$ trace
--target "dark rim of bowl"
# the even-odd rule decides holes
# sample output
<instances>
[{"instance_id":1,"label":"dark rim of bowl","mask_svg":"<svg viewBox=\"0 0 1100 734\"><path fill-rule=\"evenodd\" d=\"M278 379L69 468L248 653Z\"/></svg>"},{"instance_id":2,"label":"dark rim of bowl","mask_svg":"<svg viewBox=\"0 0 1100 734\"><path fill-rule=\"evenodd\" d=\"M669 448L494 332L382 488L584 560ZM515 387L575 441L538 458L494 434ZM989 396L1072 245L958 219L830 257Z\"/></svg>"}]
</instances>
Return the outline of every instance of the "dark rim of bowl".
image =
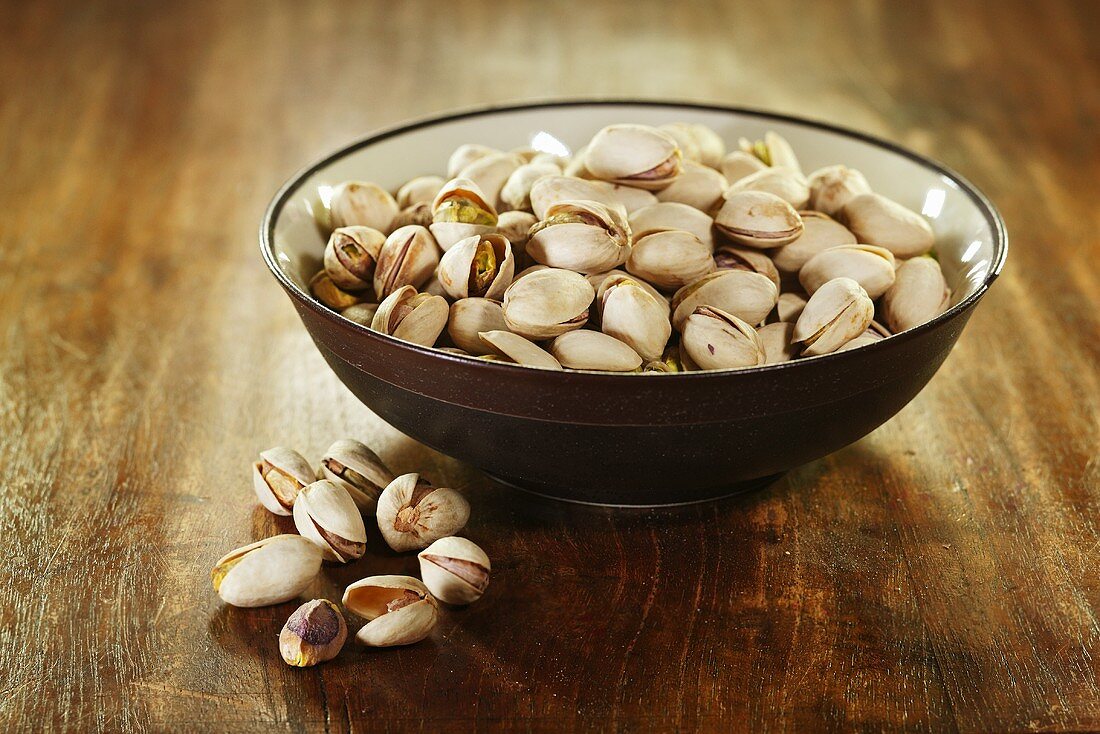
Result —
<instances>
[{"instance_id":1,"label":"dark rim of bowl","mask_svg":"<svg viewBox=\"0 0 1100 734\"><path fill-rule=\"evenodd\" d=\"M275 223L284 206L305 180L321 169L357 150L414 130L460 119L536 109L596 106L631 106L690 109L744 115L796 124L857 139L907 158L951 180L974 202L985 217L993 236L994 257L986 276L973 293L928 322L860 348L808 358L739 369L666 373L654 373L664 380L703 379L725 377L741 374L794 369L825 360L853 359L857 353L880 349L920 336L969 308L983 296L1002 271L1008 253L1008 234L1001 214L984 194L965 178L946 165L877 136L830 123L747 107L663 100L599 99L577 99L485 106L422 118L381 130L342 147L298 171L282 185L266 209L259 231L259 244L264 261L285 290L315 312L342 328L358 329L370 338L382 340L405 350L457 365L468 365L474 360L485 370L523 370L529 374L531 368L515 364L452 354L433 347L425 347L382 334L342 316L300 289L280 268L274 257L274 235ZM635 378L650 373L617 373L583 370L539 370L549 379L577 379L583 376L596 376L601 379Z\"/></svg>"}]
</instances>

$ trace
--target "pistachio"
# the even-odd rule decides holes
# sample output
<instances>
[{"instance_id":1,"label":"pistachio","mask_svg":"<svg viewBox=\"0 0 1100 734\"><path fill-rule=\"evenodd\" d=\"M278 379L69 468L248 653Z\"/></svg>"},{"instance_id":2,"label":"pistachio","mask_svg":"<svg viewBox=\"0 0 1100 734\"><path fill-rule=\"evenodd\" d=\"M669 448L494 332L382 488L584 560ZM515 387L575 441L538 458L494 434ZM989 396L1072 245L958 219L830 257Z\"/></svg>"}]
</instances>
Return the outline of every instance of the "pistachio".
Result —
<instances>
[{"instance_id":1,"label":"pistachio","mask_svg":"<svg viewBox=\"0 0 1100 734\"><path fill-rule=\"evenodd\" d=\"M396 197L396 202L401 211L419 204L430 205L446 181L442 177L434 175L416 177L406 182L398 191Z\"/></svg>"},{"instance_id":2,"label":"pistachio","mask_svg":"<svg viewBox=\"0 0 1100 734\"><path fill-rule=\"evenodd\" d=\"M741 191L728 196L714 220L717 229L731 239L745 245L762 249L779 247L795 240L803 231L802 221L798 213L788 202L773 194L760 191Z\"/></svg>"},{"instance_id":3,"label":"pistachio","mask_svg":"<svg viewBox=\"0 0 1100 734\"><path fill-rule=\"evenodd\" d=\"M715 264L711 252L711 247L692 233L684 230L665 230L647 233L636 239L626 264L627 271L660 289L673 291L697 280L715 270Z\"/></svg>"},{"instance_id":4,"label":"pistachio","mask_svg":"<svg viewBox=\"0 0 1100 734\"><path fill-rule=\"evenodd\" d=\"M710 306L697 307L686 319L683 328L682 344L695 363L702 369L727 369L757 366L765 363L766 355L757 333L751 325L729 313Z\"/></svg>"},{"instance_id":5,"label":"pistachio","mask_svg":"<svg viewBox=\"0 0 1100 734\"><path fill-rule=\"evenodd\" d=\"M354 181L347 181L335 187L329 202L330 222L334 229L356 225L369 227L385 234L391 232L391 225L399 209L397 203L389 193L374 183Z\"/></svg>"},{"instance_id":6,"label":"pistachio","mask_svg":"<svg viewBox=\"0 0 1100 734\"><path fill-rule=\"evenodd\" d=\"M762 140L752 141L742 137L739 141L739 146L742 151L754 155L767 165L777 167L784 167L800 172L800 166L791 146L786 139L773 131L768 131Z\"/></svg>"},{"instance_id":7,"label":"pistachio","mask_svg":"<svg viewBox=\"0 0 1100 734\"><path fill-rule=\"evenodd\" d=\"M343 317L361 325L369 327L378 308L378 304L374 303L360 303L347 307L340 312Z\"/></svg>"},{"instance_id":8,"label":"pistachio","mask_svg":"<svg viewBox=\"0 0 1100 734\"><path fill-rule=\"evenodd\" d=\"M517 263L526 264L526 248L529 230L538 221L533 214L525 211L509 211L501 214L498 221L497 232L507 238L512 245L513 253Z\"/></svg>"},{"instance_id":9,"label":"pistachio","mask_svg":"<svg viewBox=\"0 0 1100 734\"><path fill-rule=\"evenodd\" d=\"M655 288L643 279L617 269L601 273L587 275L587 279L596 291L596 302L601 304L605 290L624 280L628 280L644 290L664 307L666 314L670 312L669 300Z\"/></svg>"},{"instance_id":10,"label":"pistachio","mask_svg":"<svg viewBox=\"0 0 1100 734\"><path fill-rule=\"evenodd\" d=\"M658 203L657 197L650 191L626 185L612 184L609 189L614 200L608 206L618 205L617 208L624 210L627 216L638 209Z\"/></svg>"},{"instance_id":11,"label":"pistachio","mask_svg":"<svg viewBox=\"0 0 1100 734\"><path fill-rule=\"evenodd\" d=\"M637 352L625 343L607 334L589 330L581 330L565 333L555 338L550 345L550 353L564 366L572 369L628 372L636 370L642 365L643 360Z\"/></svg>"},{"instance_id":12,"label":"pistachio","mask_svg":"<svg viewBox=\"0 0 1100 734\"><path fill-rule=\"evenodd\" d=\"M561 370L562 366L553 356L532 342L523 337L505 330L491 330L479 333L479 338L486 347L517 364L546 369Z\"/></svg>"},{"instance_id":13,"label":"pistachio","mask_svg":"<svg viewBox=\"0 0 1100 734\"><path fill-rule=\"evenodd\" d=\"M858 195L872 192L865 177L860 171L838 164L819 169L810 174L808 178L810 189L809 207L830 216L836 216L850 199Z\"/></svg>"},{"instance_id":14,"label":"pistachio","mask_svg":"<svg viewBox=\"0 0 1100 734\"><path fill-rule=\"evenodd\" d=\"M886 249L868 245L842 245L822 251L809 260L799 272L799 280L806 292L812 295L816 290L830 280L840 277L848 277L859 283L873 301L884 293L895 281L895 265L893 255Z\"/></svg>"},{"instance_id":15,"label":"pistachio","mask_svg":"<svg viewBox=\"0 0 1100 734\"><path fill-rule=\"evenodd\" d=\"M429 635L438 620L438 609L437 602L423 583L409 576L384 575L368 577L353 583L346 588L342 600L344 607L369 622L356 633L356 641L371 647L384 647L417 643Z\"/></svg>"},{"instance_id":16,"label":"pistachio","mask_svg":"<svg viewBox=\"0 0 1100 734\"><path fill-rule=\"evenodd\" d=\"M365 300L358 294L346 292L337 286L325 270L320 270L311 280L309 284L309 290L316 299L333 310L342 311Z\"/></svg>"},{"instance_id":17,"label":"pistachio","mask_svg":"<svg viewBox=\"0 0 1100 734\"><path fill-rule=\"evenodd\" d=\"M600 297L601 331L617 339L631 348L646 361L654 361L660 358L671 335L668 306L641 287L638 281L630 278L618 278L606 288L602 289Z\"/></svg>"},{"instance_id":18,"label":"pistachio","mask_svg":"<svg viewBox=\"0 0 1100 734\"><path fill-rule=\"evenodd\" d=\"M591 201L577 200L556 203L547 210L546 217L531 228L526 252L533 260L550 266L585 273L606 271L624 263L630 253L630 229L625 219L616 209Z\"/></svg>"},{"instance_id":19,"label":"pistachio","mask_svg":"<svg viewBox=\"0 0 1100 734\"><path fill-rule=\"evenodd\" d=\"M796 322L804 309L808 299L808 294L789 291L780 294L777 303L777 309L779 321L792 323Z\"/></svg>"},{"instance_id":20,"label":"pistachio","mask_svg":"<svg viewBox=\"0 0 1100 734\"><path fill-rule=\"evenodd\" d=\"M493 204L472 180L457 178L450 181L440 190L432 204L433 222L429 228L440 248L445 251L459 241L471 236L491 233L498 222L497 212Z\"/></svg>"},{"instance_id":21,"label":"pistachio","mask_svg":"<svg viewBox=\"0 0 1100 734\"><path fill-rule=\"evenodd\" d=\"M223 601L237 607L258 607L286 602L296 597L311 584L321 568L322 552L314 543L298 535L284 534L265 539L237 549L218 560L211 573L213 588Z\"/></svg>"},{"instance_id":22,"label":"pistachio","mask_svg":"<svg viewBox=\"0 0 1100 734\"><path fill-rule=\"evenodd\" d=\"M504 236L497 234L473 235L457 243L443 255L438 267L437 276L445 293L453 299L472 297L501 298L506 288L511 284L514 273L514 259L510 243Z\"/></svg>"},{"instance_id":23,"label":"pistachio","mask_svg":"<svg viewBox=\"0 0 1100 734\"><path fill-rule=\"evenodd\" d=\"M440 296L446 298L449 296L444 288L438 277L434 275L422 286L421 292L430 295Z\"/></svg>"},{"instance_id":24,"label":"pistachio","mask_svg":"<svg viewBox=\"0 0 1100 734\"><path fill-rule=\"evenodd\" d=\"M478 600L484 593L488 585L491 568L489 558L479 546L464 538L451 536L437 540L418 554L421 576L425 585L434 597L448 604L457 605L466 605Z\"/></svg>"},{"instance_id":25,"label":"pistachio","mask_svg":"<svg viewBox=\"0 0 1100 734\"><path fill-rule=\"evenodd\" d=\"M464 527L468 519L470 510L468 501L454 489L434 487L413 472L396 478L388 485L379 498L377 510L378 526L386 542L397 552L423 548L439 538L454 534Z\"/></svg>"},{"instance_id":26,"label":"pistachio","mask_svg":"<svg viewBox=\"0 0 1100 734\"><path fill-rule=\"evenodd\" d=\"M504 185L514 171L518 169L524 162L522 158L512 153L496 152L481 157L471 162L459 172L458 177L472 181L483 195L486 201L491 202L498 209L502 205L501 194Z\"/></svg>"},{"instance_id":27,"label":"pistachio","mask_svg":"<svg viewBox=\"0 0 1100 734\"><path fill-rule=\"evenodd\" d=\"M547 339L581 327L587 322L589 309L594 297L594 289L583 276L571 271L554 268L545 268L517 278L505 292L503 302L503 313L509 330L533 340Z\"/></svg>"},{"instance_id":28,"label":"pistachio","mask_svg":"<svg viewBox=\"0 0 1100 734\"><path fill-rule=\"evenodd\" d=\"M324 267L334 284L345 291L354 291L365 290L371 286L377 258L386 237L378 230L362 226L349 226L335 229L328 240L324 254Z\"/></svg>"},{"instance_id":29,"label":"pistachio","mask_svg":"<svg viewBox=\"0 0 1100 734\"><path fill-rule=\"evenodd\" d=\"M938 262L931 257L917 257L902 262L897 268L895 282L885 294L882 305L884 317L891 330L896 333L918 326L936 317L947 308L951 295Z\"/></svg>"},{"instance_id":30,"label":"pistachio","mask_svg":"<svg viewBox=\"0 0 1100 734\"><path fill-rule=\"evenodd\" d=\"M576 150L571 157L565 164L563 168L564 175L568 177L574 177L587 180L594 178L590 171L586 168L586 158L588 146L586 145Z\"/></svg>"},{"instance_id":31,"label":"pistachio","mask_svg":"<svg viewBox=\"0 0 1100 734\"><path fill-rule=\"evenodd\" d=\"M853 233L859 242L871 244L890 250L897 258L906 259L925 254L930 251L934 243L934 235L930 224L921 215L886 197L875 193L865 193L849 198L840 211L840 218Z\"/></svg>"},{"instance_id":32,"label":"pistachio","mask_svg":"<svg viewBox=\"0 0 1100 734\"><path fill-rule=\"evenodd\" d=\"M779 273L771 258L760 250L735 246L726 244L721 246L714 252L713 259L717 270L742 270L758 273L767 277L775 284L777 289L781 287L781 282Z\"/></svg>"},{"instance_id":33,"label":"pistachio","mask_svg":"<svg viewBox=\"0 0 1100 734\"><path fill-rule=\"evenodd\" d=\"M684 320L700 306L712 306L730 313L751 324L761 323L776 305L778 298L778 291L770 279L758 273L741 270L723 270L712 273L678 290L672 300L673 326L679 330Z\"/></svg>"},{"instance_id":34,"label":"pistachio","mask_svg":"<svg viewBox=\"0 0 1100 734\"><path fill-rule=\"evenodd\" d=\"M679 174L682 154L674 139L666 133L649 126L633 124L619 124L605 127L594 136L587 147L584 160L585 167L595 178L655 191L663 188L670 184Z\"/></svg>"},{"instance_id":35,"label":"pistachio","mask_svg":"<svg viewBox=\"0 0 1100 734\"><path fill-rule=\"evenodd\" d=\"M381 301L403 286L410 285L418 288L430 279L440 259L438 249L429 231L423 227L416 225L409 225L396 230L386 239L378 255L378 263L375 269L373 283L376 297Z\"/></svg>"},{"instance_id":36,"label":"pistachio","mask_svg":"<svg viewBox=\"0 0 1100 734\"><path fill-rule=\"evenodd\" d=\"M396 290L380 304L371 325L373 330L424 346L433 346L447 323L449 311L446 299L439 296L427 294L419 294L413 286L406 285Z\"/></svg>"},{"instance_id":37,"label":"pistachio","mask_svg":"<svg viewBox=\"0 0 1100 734\"><path fill-rule=\"evenodd\" d=\"M532 211L531 190L536 181L545 176L561 176L561 170L559 166L552 163L528 163L515 169L504 184L500 194L503 204L514 210Z\"/></svg>"},{"instance_id":38,"label":"pistachio","mask_svg":"<svg viewBox=\"0 0 1100 734\"><path fill-rule=\"evenodd\" d=\"M545 219L550 206L566 201L594 201L610 208L625 209L613 186L603 181L591 181L563 175L548 175L538 179L532 185L529 196L533 213L539 219Z\"/></svg>"},{"instance_id":39,"label":"pistachio","mask_svg":"<svg viewBox=\"0 0 1100 734\"><path fill-rule=\"evenodd\" d=\"M337 484L346 490L358 508L362 511L374 513L378 497L382 491L393 479L394 475L374 451L364 444L354 439L340 439L333 443L327 450L321 460L321 473L323 477Z\"/></svg>"},{"instance_id":40,"label":"pistachio","mask_svg":"<svg viewBox=\"0 0 1100 734\"><path fill-rule=\"evenodd\" d=\"M657 200L664 202L678 202L703 211L709 211L722 201L723 194L728 187L728 182L722 174L712 168L693 162L685 162L680 176L666 188L657 194Z\"/></svg>"},{"instance_id":41,"label":"pistachio","mask_svg":"<svg viewBox=\"0 0 1100 734\"><path fill-rule=\"evenodd\" d=\"M773 194L786 201L796 210L805 209L808 203L810 192L806 179L797 171L787 168L780 168L772 167L750 174L733 183L725 193L726 198L736 193L747 191L759 191Z\"/></svg>"},{"instance_id":42,"label":"pistachio","mask_svg":"<svg viewBox=\"0 0 1100 734\"><path fill-rule=\"evenodd\" d=\"M797 355L797 346L791 343L795 326L794 322L781 322L764 325L757 329L757 335L764 348L766 363L771 364L789 361Z\"/></svg>"},{"instance_id":43,"label":"pistachio","mask_svg":"<svg viewBox=\"0 0 1100 734\"><path fill-rule=\"evenodd\" d=\"M330 480L324 479L312 483L303 489L295 503L293 513L295 525L300 534L317 544L321 549L325 559L344 563L361 557L365 551L366 538L363 520L358 508L351 496L343 487Z\"/></svg>"},{"instance_id":44,"label":"pistachio","mask_svg":"<svg viewBox=\"0 0 1100 734\"><path fill-rule=\"evenodd\" d=\"M768 166L754 155L740 150L729 152L722 160L719 169L728 182L732 184L758 171L765 170Z\"/></svg>"},{"instance_id":45,"label":"pistachio","mask_svg":"<svg viewBox=\"0 0 1100 734\"><path fill-rule=\"evenodd\" d=\"M667 346L661 358L661 359L648 362L643 367L643 372L652 372L669 374L686 371L681 362L680 355L680 344Z\"/></svg>"},{"instance_id":46,"label":"pistachio","mask_svg":"<svg viewBox=\"0 0 1100 734\"><path fill-rule=\"evenodd\" d=\"M254 490L261 504L272 513L283 516L290 516L291 510L300 491L313 481L313 472L307 460L294 450L277 446L260 453L258 462L253 463L253 482Z\"/></svg>"},{"instance_id":47,"label":"pistachio","mask_svg":"<svg viewBox=\"0 0 1100 734\"><path fill-rule=\"evenodd\" d=\"M720 167L726 148L724 140L712 128L700 123L690 123L689 126L692 132L699 151L699 162L709 167L716 169Z\"/></svg>"},{"instance_id":48,"label":"pistachio","mask_svg":"<svg viewBox=\"0 0 1100 734\"><path fill-rule=\"evenodd\" d=\"M677 122L661 125L657 129L673 138L681 151L684 164L699 162L701 155L695 136L688 123Z\"/></svg>"},{"instance_id":49,"label":"pistachio","mask_svg":"<svg viewBox=\"0 0 1100 734\"><path fill-rule=\"evenodd\" d=\"M333 602L323 599L316 599L302 605L291 614L279 634L279 647L282 658L288 665L296 667L308 667L333 659L340 652L347 637L347 626L339 609Z\"/></svg>"},{"instance_id":50,"label":"pistachio","mask_svg":"<svg viewBox=\"0 0 1100 734\"><path fill-rule=\"evenodd\" d=\"M835 351L840 352L847 351L876 343L884 338L869 329L862 334L844 344Z\"/></svg>"},{"instance_id":51,"label":"pistachio","mask_svg":"<svg viewBox=\"0 0 1100 734\"><path fill-rule=\"evenodd\" d=\"M420 202L402 209L394 219L392 225L394 230L411 225L418 225L427 228L431 226L433 220L431 203Z\"/></svg>"},{"instance_id":52,"label":"pistachio","mask_svg":"<svg viewBox=\"0 0 1100 734\"><path fill-rule=\"evenodd\" d=\"M865 291L854 279L840 277L825 283L812 295L796 323L792 341L803 344L803 356L816 356L833 352L865 331L874 316L874 304Z\"/></svg>"},{"instance_id":53,"label":"pistachio","mask_svg":"<svg viewBox=\"0 0 1100 734\"><path fill-rule=\"evenodd\" d=\"M714 220L707 214L687 205L676 202L662 202L636 210L629 215L629 226L636 240L651 232L666 230L684 230L694 234L709 247L713 247L712 227Z\"/></svg>"},{"instance_id":54,"label":"pistachio","mask_svg":"<svg viewBox=\"0 0 1100 734\"><path fill-rule=\"evenodd\" d=\"M783 274L797 274L812 257L822 251L836 246L857 243L855 236L844 226L827 215L811 210L799 211L803 224L803 231L793 242L770 252L777 269Z\"/></svg>"},{"instance_id":55,"label":"pistachio","mask_svg":"<svg viewBox=\"0 0 1100 734\"><path fill-rule=\"evenodd\" d=\"M479 144L464 144L457 147L448 160L447 175L449 179L456 178L462 170L475 161L488 155L502 152L497 149Z\"/></svg>"},{"instance_id":56,"label":"pistachio","mask_svg":"<svg viewBox=\"0 0 1100 734\"><path fill-rule=\"evenodd\" d=\"M683 372L699 371L701 369L693 360L685 347L684 341L681 339L677 347L677 352L678 362Z\"/></svg>"},{"instance_id":57,"label":"pistachio","mask_svg":"<svg viewBox=\"0 0 1100 734\"><path fill-rule=\"evenodd\" d=\"M450 307L447 329L452 341L463 350L471 354L480 354L484 352L484 346L478 333L488 331L507 330L501 305L498 301L481 298L464 298L454 302Z\"/></svg>"}]
</instances>

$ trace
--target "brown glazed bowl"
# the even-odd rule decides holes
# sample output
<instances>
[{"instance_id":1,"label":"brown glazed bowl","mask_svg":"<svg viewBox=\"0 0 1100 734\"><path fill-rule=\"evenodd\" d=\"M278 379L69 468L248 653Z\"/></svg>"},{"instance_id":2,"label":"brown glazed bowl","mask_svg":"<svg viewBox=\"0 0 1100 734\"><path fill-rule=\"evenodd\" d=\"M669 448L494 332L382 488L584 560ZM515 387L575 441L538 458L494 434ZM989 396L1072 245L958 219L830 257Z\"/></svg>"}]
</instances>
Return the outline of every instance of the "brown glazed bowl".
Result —
<instances>
[{"instance_id":1,"label":"brown glazed bowl","mask_svg":"<svg viewBox=\"0 0 1100 734\"><path fill-rule=\"evenodd\" d=\"M259 232L263 260L289 296L316 345L339 379L368 407L399 430L444 453L473 464L504 483L574 501L626 505L651 505L698 501L765 484L784 471L819 458L861 438L894 415L920 391L944 361L978 303L1003 266L1008 249L1004 223L992 204L967 181L938 163L868 135L794 117L744 109L665 102L571 101L475 110L412 123L359 140L309 166L284 185L270 204ZM657 125L676 121L701 122L715 129L732 149L740 135L754 140L771 128L789 139L807 172L839 161L862 171L875 189L926 215L936 232L938 256L954 295L950 309L929 323L857 350L738 371L667 374L617 374L545 371L463 357L402 342L349 321L311 298L305 284L319 268L324 241L314 221L335 184L348 179L370 180L392 190L413 176L440 172L452 150L462 143L481 143L504 149L526 145L550 151L563 144L574 150L603 126L621 121Z\"/></svg>"}]
</instances>

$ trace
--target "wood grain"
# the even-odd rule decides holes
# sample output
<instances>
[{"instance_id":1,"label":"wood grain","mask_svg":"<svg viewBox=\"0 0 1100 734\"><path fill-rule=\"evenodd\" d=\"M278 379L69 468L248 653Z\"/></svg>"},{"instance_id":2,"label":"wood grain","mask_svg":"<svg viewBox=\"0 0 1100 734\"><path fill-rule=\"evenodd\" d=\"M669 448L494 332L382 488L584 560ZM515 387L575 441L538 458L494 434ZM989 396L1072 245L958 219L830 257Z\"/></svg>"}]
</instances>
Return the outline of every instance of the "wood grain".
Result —
<instances>
[{"instance_id":1,"label":"wood grain","mask_svg":"<svg viewBox=\"0 0 1100 734\"><path fill-rule=\"evenodd\" d=\"M5 3L0 7L0 416L0 724L5 730L188 731L752 730L1087 731L1100 729L1100 582L1100 275L1096 183L1100 178L1100 15L1094 2L604 3L579 0L541 4L253 2ZM611 512L537 501L493 487L478 472L410 442L359 405L327 369L255 251L256 222L274 188L304 162L371 129L450 108L521 99L602 95L706 100L771 108L862 128L943 160L982 187L1004 211L1013 240L1011 261L940 374L901 414L868 437L752 496L673 511ZM249 611L224 607L210 591L207 570L223 551L292 526L258 509L247 483L249 460L260 449L283 442L316 459L331 440L347 435L365 438L399 471L417 470L469 493L475 514L468 530L494 561L494 579L482 603L449 612L429 641L405 650L367 651L351 646L334 662L313 670L289 670L278 658L275 635L294 605ZM347 568L327 568L314 593L335 598L346 583L368 573L415 572L415 558L390 554L375 533L366 559Z\"/></svg>"}]
</instances>

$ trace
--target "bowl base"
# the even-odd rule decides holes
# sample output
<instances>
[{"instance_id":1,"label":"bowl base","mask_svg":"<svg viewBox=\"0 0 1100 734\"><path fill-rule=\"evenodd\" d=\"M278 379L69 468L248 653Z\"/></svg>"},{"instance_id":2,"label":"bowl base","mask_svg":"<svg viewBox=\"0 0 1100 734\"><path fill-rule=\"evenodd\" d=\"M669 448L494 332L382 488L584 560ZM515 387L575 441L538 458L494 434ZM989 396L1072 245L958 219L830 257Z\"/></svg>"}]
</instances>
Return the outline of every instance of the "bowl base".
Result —
<instances>
[{"instance_id":1,"label":"bowl base","mask_svg":"<svg viewBox=\"0 0 1100 734\"><path fill-rule=\"evenodd\" d=\"M763 489L784 476L786 471L759 478L687 491L682 490L649 492L642 494L628 490L606 490L602 492L595 492L590 489L577 489L531 481L507 478L486 472L490 479L511 489L515 489L544 498L576 504L601 507L638 509L674 507L715 501Z\"/></svg>"}]
</instances>

